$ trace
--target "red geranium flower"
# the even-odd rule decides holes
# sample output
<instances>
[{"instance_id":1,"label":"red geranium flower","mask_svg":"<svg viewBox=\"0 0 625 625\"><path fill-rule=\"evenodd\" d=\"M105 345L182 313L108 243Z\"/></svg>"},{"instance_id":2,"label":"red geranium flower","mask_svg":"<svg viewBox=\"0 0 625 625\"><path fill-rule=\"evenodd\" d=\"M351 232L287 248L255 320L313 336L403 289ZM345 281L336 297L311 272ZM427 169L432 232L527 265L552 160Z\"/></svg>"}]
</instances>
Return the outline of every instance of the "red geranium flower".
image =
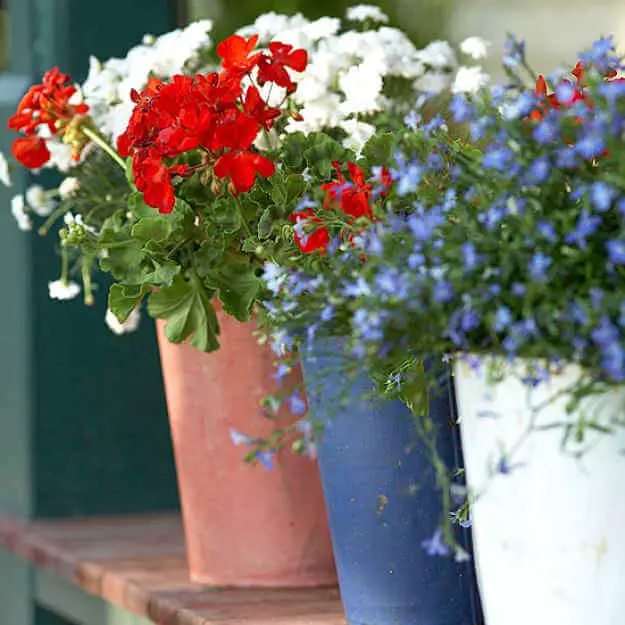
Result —
<instances>
[{"instance_id":1,"label":"red geranium flower","mask_svg":"<svg viewBox=\"0 0 625 625\"><path fill-rule=\"evenodd\" d=\"M235 34L223 41L218 45L216 50L218 55L222 60L222 67L227 72L231 72L245 74L251 71L251 69L257 65L262 53L257 53L251 56L250 55L256 47L259 37L255 35L246 40L244 37Z\"/></svg>"},{"instance_id":2,"label":"red geranium flower","mask_svg":"<svg viewBox=\"0 0 625 625\"><path fill-rule=\"evenodd\" d=\"M346 181L341 171L341 164L335 161L333 164L337 172L337 181L322 185L322 189L327 192L324 204L327 209L334 205L339 205L343 212L355 218L366 217L372 220L373 214L369 199L372 191L372 186L365 181L364 171L358 166L353 163L347 165L351 181Z\"/></svg>"},{"instance_id":3,"label":"red geranium flower","mask_svg":"<svg viewBox=\"0 0 625 625\"><path fill-rule=\"evenodd\" d=\"M275 171L275 164L269 159L259 154L247 151L230 151L221 156L216 163L214 170L216 176L220 178L230 177L233 188L237 193L249 191L255 182L256 173L264 177L270 177Z\"/></svg>"},{"instance_id":4,"label":"red geranium flower","mask_svg":"<svg viewBox=\"0 0 625 625\"><path fill-rule=\"evenodd\" d=\"M43 166L49 160L51 155L44 140L40 136L34 135L17 139L13 142L12 149L13 156L25 167L31 169L37 169Z\"/></svg>"},{"instance_id":5,"label":"red geranium flower","mask_svg":"<svg viewBox=\"0 0 625 625\"><path fill-rule=\"evenodd\" d=\"M281 115L280 109L269 107L261 97L257 88L251 85L247 91L244 106L247 113L256 120L261 127L268 131L273 126L274 120Z\"/></svg>"},{"instance_id":6,"label":"red geranium flower","mask_svg":"<svg viewBox=\"0 0 625 625\"><path fill-rule=\"evenodd\" d=\"M327 246L329 242L329 234L325 227L321 226L308 231L309 225L322 224L322 220L317 217L312 209L307 209L290 215L290 220L297 225L302 224L303 228L306 228L306 232L302 236L296 231L294 234L295 241L301 251L307 254L319 251L320 255L325 254ZM301 223L306 221L306 224Z\"/></svg>"},{"instance_id":7,"label":"red geranium flower","mask_svg":"<svg viewBox=\"0 0 625 625\"><path fill-rule=\"evenodd\" d=\"M27 134L27 139L19 139L15 141L12 150L18 161L28 168L39 168L51 157L43 139L34 136L39 126L45 126L53 136L62 135L68 125L76 116L86 114L90 108L84 103L70 104L70 100L77 91L76 87L72 84L70 76L62 73L56 67L44 74L41 84L31 86L18 105L16 114L10 117L7 123L8 128Z\"/></svg>"},{"instance_id":8,"label":"red geranium flower","mask_svg":"<svg viewBox=\"0 0 625 625\"><path fill-rule=\"evenodd\" d=\"M289 75L286 68L290 68L298 72L302 72L306 67L308 60L308 56L306 51L302 49L298 49L294 50L292 45L275 42L269 44L270 55L263 54L260 59L258 65L258 81L261 86L267 82L273 82L278 85L287 89L291 93L296 87Z\"/></svg>"}]
</instances>

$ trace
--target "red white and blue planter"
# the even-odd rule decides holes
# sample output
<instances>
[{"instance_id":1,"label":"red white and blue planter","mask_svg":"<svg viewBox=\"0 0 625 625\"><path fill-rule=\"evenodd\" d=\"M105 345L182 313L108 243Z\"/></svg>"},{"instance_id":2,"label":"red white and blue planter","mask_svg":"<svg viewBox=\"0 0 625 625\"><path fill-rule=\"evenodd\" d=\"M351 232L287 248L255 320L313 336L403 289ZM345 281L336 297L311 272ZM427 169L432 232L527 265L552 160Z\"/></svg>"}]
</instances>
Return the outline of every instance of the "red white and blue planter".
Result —
<instances>
[{"instance_id":1,"label":"red white and blue planter","mask_svg":"<svg viewBox=\"0 0 625 625\"><path fill-rule=\"evenodd\" d=\"M365 399L373 386L366 375L345 381L339 374L326 373L337 365L337 358L322 352L323 345L315 344L302 361L312 418L323 422L324 430L318 444L318 457L339 578L340 590L349 625L481 625L473 566L470 559L455 560L452 554L440 557L447 549L435 533L441 519L441 498L426 447L416 430L411 412L401 401L376 401ZM440 425L439 454L451 464L458 461L458 428L452 426L450 396L446 387L430 404L431 415ZM469 550L469 530L459 529L459 538Z\"/></svg>"},{"instance_id":2,"label":"red white and blue planter","mask_svg":"<svg viewBox=\"0 0 625 625\"><path fill-rule=\"evenodd\" d=\"M488 625L622 625L625 621L625 446L625 388L586 399L572 415L564 408L571 395L566 391L581 373L577 367L569 366L533 389L522 382L518 364L504 367L502 382L494 384L488 382L483 360L477 371L465 361L455 363L455 382L468 485L477 497L472 507L474 549L484 613ZM563 448L564 423L574 427L582 420L592 418L615 428L611 435L587 429L584 444Z\"/></svg>"}]
</instances>

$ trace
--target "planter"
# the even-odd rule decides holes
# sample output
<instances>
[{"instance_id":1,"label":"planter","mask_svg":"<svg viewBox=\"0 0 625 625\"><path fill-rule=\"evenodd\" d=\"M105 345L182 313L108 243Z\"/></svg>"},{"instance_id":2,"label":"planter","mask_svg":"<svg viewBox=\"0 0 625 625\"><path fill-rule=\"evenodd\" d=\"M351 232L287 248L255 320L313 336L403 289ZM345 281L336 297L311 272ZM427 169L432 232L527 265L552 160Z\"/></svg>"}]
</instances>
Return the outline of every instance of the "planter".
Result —
<instances>
[{"instance_id":1,"label":"planter","mask_svg":"<svg viewBox=\"0 0 625 625\"><path fill-rule=\"evenodd\" d=\"M578 458L562 450L563 428L534 431L518 445L530 421L530 406L538 406L574 381L579 370L572 366L530 392L509 367L502 383L492 387L466 364L459 361L456 365L455 377L468 483L479 497L472 507L475 554L484 611L488 625L621 625L625 611L625 596L622 591L625 554L625 501L622 496L625 471L625 428L612 435L590 433L585 452ZM601 415L603 423L615 414L624 415L625 391L616 391L585 402L582 407L587 415ZM535 426L576 421L581 414L566 415L566 395L537 414ZM502 454L516 447L518 451L502 461Z\"/></svg>"},{"instance_id":2,"label":"planter","mask_svg":"<svg viewBox=\"0 0 625 625\"><path fill-rule=\"evenodd\" d=\"M260 466L250 466L243 461L245 449L232 443L230 432L232 428L253 436L266 437L273 431L274 424L260 414L259 400L274 389L274 357L269 347L259 346L253 334L254 324L243 324L218 311L222 349L211 354L202 353L187 345L173 345L165 338L162 324L157 322L159 343L178 477L191 581L207 585L277 587L330 585L337 582L317 465L308 458L295 456L287 449L278 452L273 470L268 471Z\"/></svg>"},{"instance_id":3,"label":"planter","mask_svg":"<svg viewBox=\"0 0 625 625\"><path fill-rule=\"evenodd\" d=\"M475 579L471 562L456 563L453 558L428 555L421 545L423 541L432 537L442 515L440 492L435 487L434 472L423 442L416 431L411 413L401 401L370 401L363 398L372 385L366 376L348 380L342 389L331 376L323 386L312 380L324 379L324 372L336 365L336 357L306 356L302 362L312 417L323 421L325 426L318 445L319 461L338 571L342 598L349 625L475 625L479 624ZM439 446L440 454L451 464L458 449L450 427L441 427ZM432 416L446 426L451 414L449 392L431 402ZM337 402L337 392L348 402ZM315 344L313 350L320 353L319 345Z\"/></svg>"}]
</instances>

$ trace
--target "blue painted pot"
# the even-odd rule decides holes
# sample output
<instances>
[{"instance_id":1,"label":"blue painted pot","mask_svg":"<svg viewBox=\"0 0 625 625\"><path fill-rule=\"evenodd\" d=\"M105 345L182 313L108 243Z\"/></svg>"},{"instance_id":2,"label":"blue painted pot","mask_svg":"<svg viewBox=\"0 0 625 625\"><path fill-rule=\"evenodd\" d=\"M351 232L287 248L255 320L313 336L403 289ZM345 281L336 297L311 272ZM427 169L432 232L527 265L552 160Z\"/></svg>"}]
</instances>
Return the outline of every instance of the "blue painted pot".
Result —
<instances>
[{"instance_id":1,"label":"blue painted pot","mask_svg":"<svg viewBox=\"0 0 625 625\"><path fill-rule=\"evenodd\" d=\"M373 385L366 375L346 381L340 375L328 373L337 363L336 357L319 355L319 344L314 344L301 359L312 418L324 422L324 430L318 444L318 457L337 566L342 599L349 625L479 625L482 621L472 561L457 563L453 556L442 557L428 554L422 543L431 539L441 519L441 498L435 484L435 475L424 444L417 432L409 409L400 401L373 400L364 398ZM440 425L438 453L450 466L458 464L460 450L457 427L450 426L453 398L449 386L445 385L440 395L431 399L430 414ZM459 529L461 542L468 546L470 539L469 530Z\"/></svg>"}]
</instances>

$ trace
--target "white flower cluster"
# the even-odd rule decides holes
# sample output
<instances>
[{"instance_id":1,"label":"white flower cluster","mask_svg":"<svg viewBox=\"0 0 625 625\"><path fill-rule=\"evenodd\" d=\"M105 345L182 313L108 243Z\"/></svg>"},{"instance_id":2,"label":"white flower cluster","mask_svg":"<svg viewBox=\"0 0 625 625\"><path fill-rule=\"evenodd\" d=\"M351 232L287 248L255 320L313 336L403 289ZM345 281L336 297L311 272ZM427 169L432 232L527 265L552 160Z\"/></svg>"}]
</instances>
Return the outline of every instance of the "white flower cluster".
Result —
<instances>
[{"instance_id":1,"label":"white flower cluster","mask_svg":"<svg viewBox=\"0 0 625 625\"><path fill-rule=\"evenodd\" d=\"M290 120L285 132L302 132L307 133L333 128L342 128L348 136L344 140L345 146L358 151L375 132L370 116L393 107L394 103L383 94L385 80L392 77L406 78L413 86L416 101L419 93L437 93L450 87L454 91L473 91L486 83L488 77L480 67L460 65L454 50L446 41L436 41L419 51L402 30L385 26L370 30L343 30L339 19L325 17L312 22L301 15L287 16L271 12L261 16L252 24L241 29L238 33L247 36L258 33L260 43L266 45L273 41L279 41L306 49L309 55L309 64L303 73L290 73L298 88L293 98L299 106L303 121ZM348 8L346 17L349 22L361 22L377 25L387 23L388 17L372 4ZM464 41L462 51L472 58L484 57L488 44L476 36ZM276 94L275 89L270 104L278 103L284 94Z\"/></svg>"},{"instance_id":2,"label":"white flower cluster","mask_svg":"<svg viewBox=\"0 0 625 625\"><path fill-rule=\"evenodd\" d=\"M132 89L141 90L147 83L150 77L168 78L175 74L192 73L197 70L200 52L207 51L212 47L212 40L209 34L214 24L209 20L202 20L193 23L183 29L174 30L159 37L145 36L142 44L132 48L124 58L112 58L102 63L94 57L90 57L90 67L88 77L81 87L84 100L90 107L90 113L100 131L114 140L125 130L134 105L130 96Z\"/></svg>"}]
</instances>

